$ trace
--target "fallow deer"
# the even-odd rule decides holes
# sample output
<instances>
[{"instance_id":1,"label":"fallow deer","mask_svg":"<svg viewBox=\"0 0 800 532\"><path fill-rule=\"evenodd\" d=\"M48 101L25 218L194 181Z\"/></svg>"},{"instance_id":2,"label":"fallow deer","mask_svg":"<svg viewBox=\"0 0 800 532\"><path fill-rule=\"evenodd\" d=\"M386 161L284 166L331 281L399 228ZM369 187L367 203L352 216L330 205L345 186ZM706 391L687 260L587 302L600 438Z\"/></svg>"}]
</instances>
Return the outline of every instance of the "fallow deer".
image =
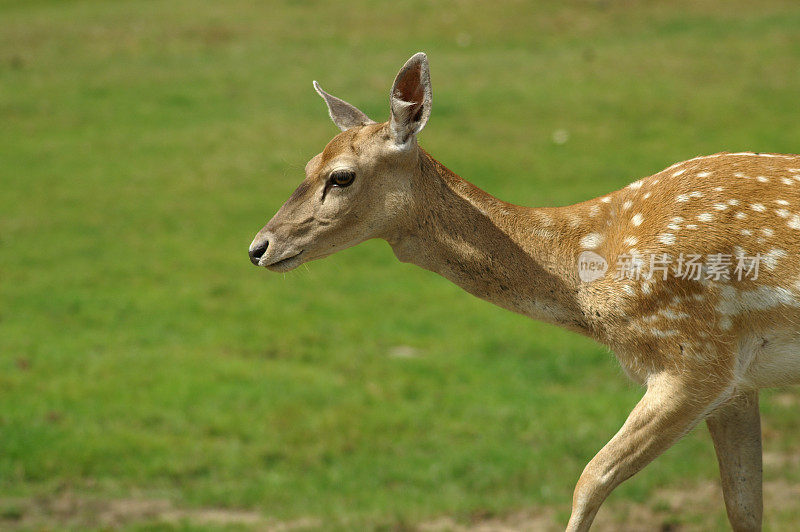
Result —
<instances>
[{"instance_id":1,"label":"fallow deer","mask_svg":"<svg viewBox=\"0 0 800 532\"><path fill-rule=\"evenodd\" d=\"M759 530L762 517L762 460L758 389L800 382L800 156L759 153L720 153L680 162L607 195L570 206L554 208L529 208L502 202L453 173L418 146L417 137L431 115L431 87L427 56L418 52L401 68L390 92L390 120L377 124L355 107L315 86L340 132L305 166L305 179L250 244L249 255L252 263L280 273L375 237L388 241L398 259L440 274L472 294L514 312L571 329L610 347L629 377L647 389L619 431L586 466L575 487L568 530L587 530L604 500L616 486L639 471L704 419L716 449L728 517L735 530Z\"/></svg>"}]
</instances>

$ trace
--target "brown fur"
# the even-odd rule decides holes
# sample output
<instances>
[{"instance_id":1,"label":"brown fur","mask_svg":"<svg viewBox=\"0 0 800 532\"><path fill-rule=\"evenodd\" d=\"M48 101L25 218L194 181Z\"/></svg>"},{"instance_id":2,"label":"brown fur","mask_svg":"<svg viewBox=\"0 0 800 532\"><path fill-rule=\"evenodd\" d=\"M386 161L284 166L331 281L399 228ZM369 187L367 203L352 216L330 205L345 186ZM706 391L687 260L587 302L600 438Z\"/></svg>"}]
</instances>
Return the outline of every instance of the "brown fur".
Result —
<instances>
[{"instance_id":1,"label":"brown fur","mask_svg":"<svg viewBox=\"0 0 800 532\"><path fill-rule=\"evenodd\" d=\"M426 57L418 53L402 68L392 90L392 120L380 125L368 119L336 136L307 166L305 180L252 242L251 253L269 243L258 264L282 272L374 237L388 241L398 258L442 275L472 294L514 312L574 330L612 348L625 371L648 390L617 435L589 462L576 487L568 530L587 530L605 497L621 482L633 475L706 417L718 456L726 502L732 525L739 530L759 529L761 520L760 433L757 400L759 388L800 381L800 330L800 156L761 154L716 154L679 163L606 196L567 207L536 209L503 202L460 178L417 146L415 133L423 128L430 112L430 85ZM768 257L756 279L681 279L672 271L665 278L624 279L614 274L617 259L634 251L644 255L667 254L674 259L682 254L761 254ZM588 249L609 261L609 271L594 281L580 279L577 258ZM330 172L343 169L356 173L356 180L346 188L331 187ZM338 98L335 105L347 114L340 121L361 113ZM423 112L405 112L420 103Z\"/></svg>"}]
</instances>

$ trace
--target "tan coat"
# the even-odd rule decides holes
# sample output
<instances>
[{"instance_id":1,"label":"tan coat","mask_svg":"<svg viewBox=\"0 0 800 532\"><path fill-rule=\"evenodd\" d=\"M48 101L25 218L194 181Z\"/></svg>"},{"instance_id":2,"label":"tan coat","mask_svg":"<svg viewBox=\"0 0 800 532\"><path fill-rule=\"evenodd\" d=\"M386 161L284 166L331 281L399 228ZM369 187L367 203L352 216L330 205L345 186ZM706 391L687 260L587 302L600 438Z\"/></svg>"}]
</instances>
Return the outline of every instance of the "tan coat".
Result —
<instances>
[{"instance_id":1,"label":"tan coat","mask_svg":"<svg viewBox=\"0 0 800 532\"><path fill-rule=\"evenodd\" d=\"M424 127L431 110L431 87L426 55L417 54L400 70L391 92L391 120L377 124L356 108L314 86L327 103L332 120L342 131L306 166L306 178L254 240L249 252L254 264L283 272L374 237L387 240L398 258L440 274L472 294L514 312L576 331L610 347L631 379L647 386L647 391L617 435L588 464L576 486L568 530L588 530L601 503L618 484L633 475L703 419L707 420L717 452L729 518L737 531L761 528L761 453L758 388L799 382L800 370L800 155L722 153L685 161L600 198L561 208L528 208L503 202L457 176L418 146L415 135Z\"/></svg>"}]
</instances>

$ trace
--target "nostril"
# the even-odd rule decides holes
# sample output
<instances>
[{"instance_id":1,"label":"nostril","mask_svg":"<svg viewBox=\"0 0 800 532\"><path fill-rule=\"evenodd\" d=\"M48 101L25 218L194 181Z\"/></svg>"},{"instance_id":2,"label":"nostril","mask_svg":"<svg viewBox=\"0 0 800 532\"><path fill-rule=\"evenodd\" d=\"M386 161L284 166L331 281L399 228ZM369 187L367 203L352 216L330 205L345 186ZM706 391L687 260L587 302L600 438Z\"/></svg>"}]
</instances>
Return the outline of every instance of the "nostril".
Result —
<instances>
[{"instance_id":1,"label":"nostril","mask_svg":"<svg viewBox=\"0 0 800 532\"><path fill-rule=\"evenodd\" d=\"M259 244L255 247L249 250L249 255L250 259L253 264L258 265L259 259L263 256L266 251L270 242L265 241Z\"/></svg>"}]
</instances>

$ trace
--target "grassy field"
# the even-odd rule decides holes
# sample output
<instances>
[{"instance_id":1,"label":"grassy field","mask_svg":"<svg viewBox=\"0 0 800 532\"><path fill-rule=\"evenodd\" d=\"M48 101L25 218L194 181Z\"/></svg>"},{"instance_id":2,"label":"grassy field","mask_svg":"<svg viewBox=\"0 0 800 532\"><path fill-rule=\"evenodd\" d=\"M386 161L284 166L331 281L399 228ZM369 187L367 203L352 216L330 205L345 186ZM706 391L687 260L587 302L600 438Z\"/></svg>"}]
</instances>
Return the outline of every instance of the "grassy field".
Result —
<instances>
[{"instance_id":1,"label":"grassy field","mask_svg":"<svg viewBox=\"0 0 800 532\"><path fill-rule=\"evenodd\" d=\"M573 485L584 465L622 423L642 391L628 383L609 352L590 341L490 306L427 272L397 262L386 243L370 242L287 275L270 274L249 264L246 247L302 177L303 166L336 132L310 80L385 120L390 83L401 64L416 50L429 53L434 89L433 113L421 145L456 172L505 200L528 205L559 205L588 199L691 156L725 150L800 152L800 6L791 1L612 2L422 1L395 3L314 1L0 0L0 529L98 529L455 530L478 525L557 529L566 523ZM726 527L711 441L702 426L614 494L598 518L606 529L713 529ZM789 388L763 394L767 527L792 531L800 516L800 393Z\"/></svg>"}]
</instances>

